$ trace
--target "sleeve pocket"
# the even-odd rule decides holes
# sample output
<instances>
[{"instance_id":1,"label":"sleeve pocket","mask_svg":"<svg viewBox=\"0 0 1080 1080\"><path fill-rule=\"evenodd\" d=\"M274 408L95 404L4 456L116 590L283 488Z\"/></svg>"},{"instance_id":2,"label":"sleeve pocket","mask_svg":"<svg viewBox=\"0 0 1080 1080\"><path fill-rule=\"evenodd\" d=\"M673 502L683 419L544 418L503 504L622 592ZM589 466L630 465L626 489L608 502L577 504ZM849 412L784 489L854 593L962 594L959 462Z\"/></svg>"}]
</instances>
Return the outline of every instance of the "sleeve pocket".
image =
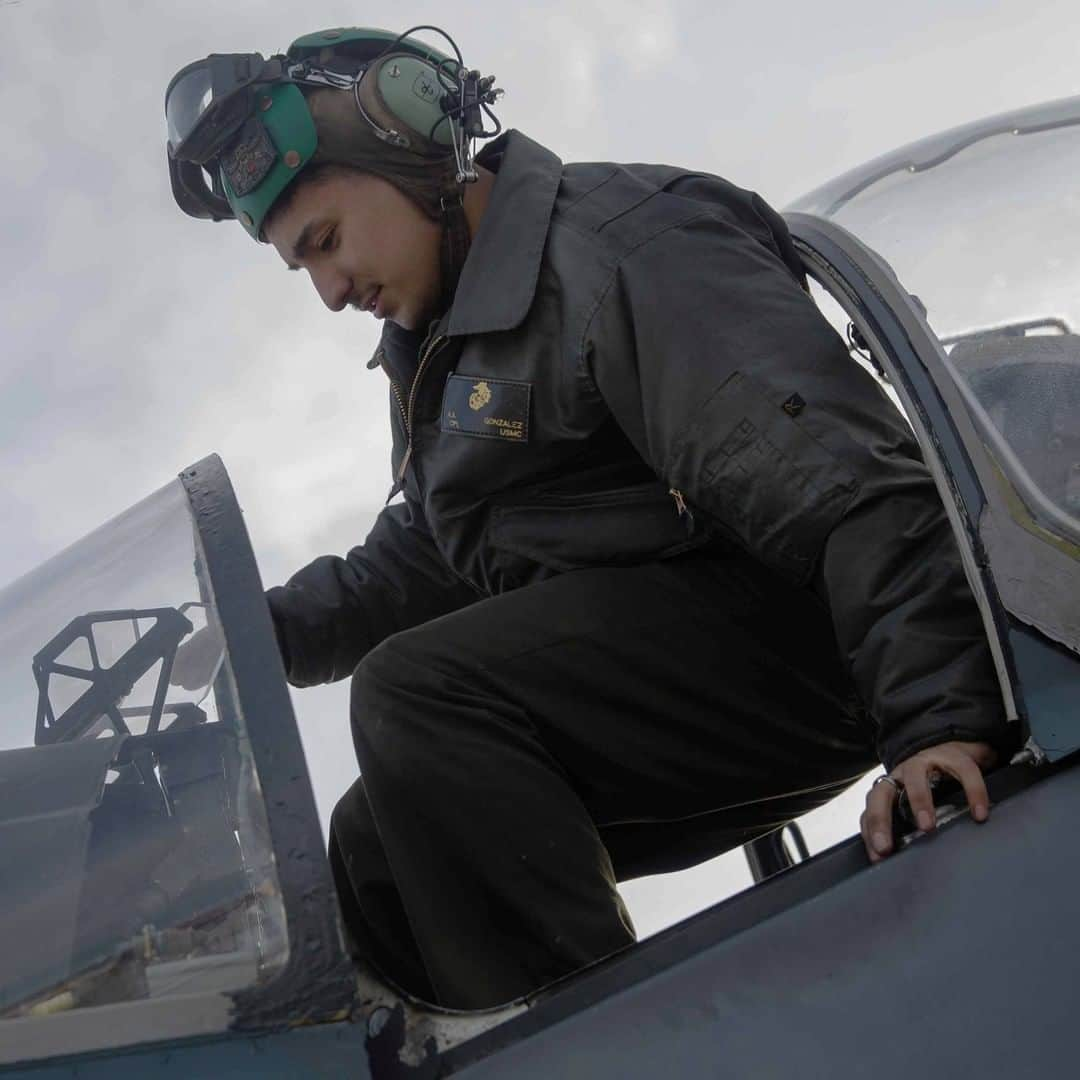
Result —
<instances>
[{"instance_id":1,"label":"sleeve pocket","mask_svg":"<svg viewBox=\"0 0 1080 1080\"><path fill-rule=\"evenodd\" d=\"M772 402L761 382L737 370L701 406L680 443L673 450L670 479L700 507L758 558L800 586L809 580L827 537L854 498L860 485L852 473L777 403ZM797 408L814 408L800 400Z\"/></svg>"}]
</instances>

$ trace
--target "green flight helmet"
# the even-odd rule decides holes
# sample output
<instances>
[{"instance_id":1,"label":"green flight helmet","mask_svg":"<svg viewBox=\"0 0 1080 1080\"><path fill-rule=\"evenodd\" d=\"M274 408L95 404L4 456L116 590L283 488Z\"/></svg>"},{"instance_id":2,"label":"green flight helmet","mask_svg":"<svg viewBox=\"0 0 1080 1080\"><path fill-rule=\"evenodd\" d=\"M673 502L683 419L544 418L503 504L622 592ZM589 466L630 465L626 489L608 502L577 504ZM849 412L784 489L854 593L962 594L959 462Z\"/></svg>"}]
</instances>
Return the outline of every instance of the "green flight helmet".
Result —
<instances>
[{"instance_id":1,"label":"green flight helmet","mask_svg":"<svg viewBox=\"0 0 1080 1080\"><path fill-rule=\"evenodd\" d=\"M195 217L236 218L254 239L262 239L262 223L279 197L316 157L319 136L302 87L348 90L373 133L387 145L427 159L458 157L459 183L470 177L468 158L460 153L465 139L488 133L453 102L464 72L461 62L415 39L378 29L340 27L299 37L284 55L265 61L257 54L213 56L182 69L169 85L165 109L170 122L169 163L174 195L181 208ZM479 100L493 103L496 94L489 80L479 80ZM217 156L207 161L208 145ZM199 148L185 157L186 147Z\"/></svg>"}]
</instances>

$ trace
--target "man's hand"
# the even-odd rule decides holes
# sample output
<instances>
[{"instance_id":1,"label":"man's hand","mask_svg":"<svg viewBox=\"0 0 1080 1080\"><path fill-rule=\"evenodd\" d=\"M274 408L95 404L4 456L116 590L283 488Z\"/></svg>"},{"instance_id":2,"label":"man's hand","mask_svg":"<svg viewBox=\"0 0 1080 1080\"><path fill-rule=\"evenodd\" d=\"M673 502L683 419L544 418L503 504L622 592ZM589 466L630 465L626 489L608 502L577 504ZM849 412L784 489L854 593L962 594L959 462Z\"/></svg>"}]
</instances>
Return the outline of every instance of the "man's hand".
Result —
<instances>
[{"instance_id":1,"label":"man's hand","mask_svg":"<svg viewBox=\"0 0 1080 1080\"><path fill-rule=\"evenodd\" d=\"M889 775L894 782L876 782L867 794L866 807L860 819L861 834L871 862L878 862L893 851L892 812L900 790L906 791L911 810L921 832L931 832L936 826L931 781L944 773L954 777L962 786L975 821L985 821L989 814L989 798L981 770L994 764L996 753L988 743L951 741L920 751L898 764Z\"/></svg>"}]
</instances>

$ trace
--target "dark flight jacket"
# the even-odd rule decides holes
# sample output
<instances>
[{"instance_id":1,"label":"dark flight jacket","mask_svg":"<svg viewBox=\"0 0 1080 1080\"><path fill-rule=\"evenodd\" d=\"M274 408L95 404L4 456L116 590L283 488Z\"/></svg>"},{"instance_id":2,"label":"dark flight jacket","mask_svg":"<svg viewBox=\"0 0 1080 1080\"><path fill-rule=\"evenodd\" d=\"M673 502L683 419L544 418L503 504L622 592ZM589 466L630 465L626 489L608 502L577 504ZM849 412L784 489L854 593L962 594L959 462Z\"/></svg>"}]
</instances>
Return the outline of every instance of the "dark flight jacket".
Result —
<instances>
[{"instance_id":1,"label":"dark flight jacket","mask_svg":"<svg viewBox=\"0 0 1080 1080\"><path fill-rule=\"evenodd\" d=\"M1005 743L1003 712L987 646L940 500L909 429L870 375L859 367L807 293L802 269L783 220L757 195L710 174L663 165L570 164L513 130L489 145L477 158L498 176L449 312L432 328L417 357L399 329L387 323L376 357L390 376L394 474L403 484L404 501L387 505L366 541L343 557L322 557L267 594L290 680L300 687L344 678L385 637L477 600L580 567L641 563L711 544L740 547L798 588L814 588L828 606L859 695L877 725L879 753L889 766L920 748L953 738Z\"/></svg>"}]
</instances>

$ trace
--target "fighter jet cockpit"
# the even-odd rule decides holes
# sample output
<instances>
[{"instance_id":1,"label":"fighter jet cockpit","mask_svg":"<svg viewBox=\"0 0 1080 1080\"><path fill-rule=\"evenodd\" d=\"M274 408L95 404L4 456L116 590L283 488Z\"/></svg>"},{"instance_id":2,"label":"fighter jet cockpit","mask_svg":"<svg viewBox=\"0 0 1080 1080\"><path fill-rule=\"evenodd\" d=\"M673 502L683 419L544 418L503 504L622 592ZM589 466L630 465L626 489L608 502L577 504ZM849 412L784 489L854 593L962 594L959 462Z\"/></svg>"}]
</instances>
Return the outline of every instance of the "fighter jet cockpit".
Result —
<instances>
[{"instance_id":1,"label":"fighter jet cockpit","mask_svg":"<svg viewBox=\"0 0 1080 1080\"><path fill-rule=\"evenodd\" d=\"M1080 162L1080 129L1075 98L976 123L924 140L877 159L821 187L790 207L799 221L811 215L842 227L885 260L941 345L946 369L1013 502L1021 502L1034 525L1074 544L1080 539L1080 259L1075 240L1080 210L1074 177Z\"/></svg>"},{"instance_id":2,"label":"fighter jet cockpit","mask_svg":"<svg viewBox=\"0 0 1080 1080\"><path fill-rule=\"evenodd\" d=\"M187 493L177 479L0 593L0 858L0 1019L53 1015L89 1006L252 987L279 970L289 957L286 924L258 773L215 603ZM203 686L190 691L173 683L178 650L202 629L212 652Z\"/></svg>"},{"instance_id":3,"label":"fighter jet cockpit","mask_svg":"<svg viewBox=\"0 0 1080 1080\"><path fill-rule=\"evenodd\" d=\"M1056 760L1079 745L1077 733L1039 715L1059 717L1065 696L1017 692L1018 684L1067 686L1072 657L1080 648L1080 624L1075 599L1080 591L1080 253L1074 240L1080 228L1080 202L1073 177L1080 162L1080 99L1070 98L991 117L902 147L830 181L787 207L784 215L806 265L817 303L848 341L854 358L876 368L914 428L948 510L996 659L1006 710L1031 733L1027 748L1036 760Z\"/></svg>"}]
</instances>

